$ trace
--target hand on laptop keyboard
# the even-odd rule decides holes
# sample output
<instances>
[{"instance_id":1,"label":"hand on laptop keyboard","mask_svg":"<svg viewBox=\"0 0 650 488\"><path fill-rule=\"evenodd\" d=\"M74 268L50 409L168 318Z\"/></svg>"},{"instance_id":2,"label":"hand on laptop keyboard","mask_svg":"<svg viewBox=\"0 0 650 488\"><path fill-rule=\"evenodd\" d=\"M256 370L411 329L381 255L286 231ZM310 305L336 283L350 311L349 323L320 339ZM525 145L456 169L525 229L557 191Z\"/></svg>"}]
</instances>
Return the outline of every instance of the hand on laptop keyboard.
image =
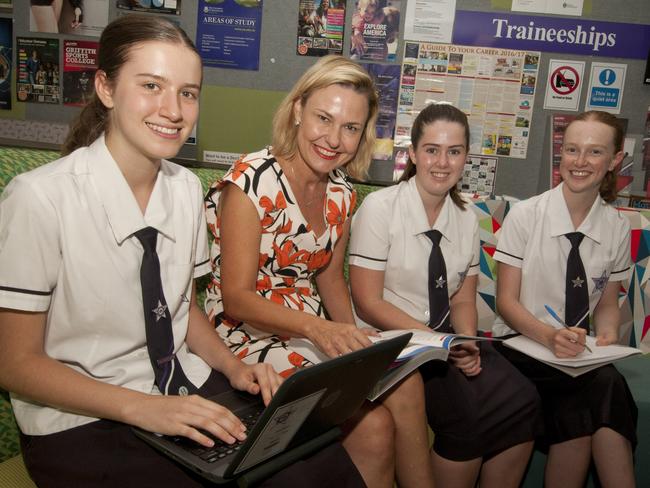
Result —
<instances>
[{"instance_id":1,"label":"hand on laptop keyboard","mask_svg":"<svg viewBox=\"0 0 650 488\"><path fill-rule=\"evenodd\" d=\"M174 443L209 463L211 463L236 453L244 442L239 440L232 444L225 443L221 440L213 437L209 432L201 432L212 439L215 442L213 447L205 447L185 437L177 436L170 438ZM257 421L263 410L259 410L250 413L240 418L243 424L249 429L253 427Z\"/></svg>"}]
</instances>

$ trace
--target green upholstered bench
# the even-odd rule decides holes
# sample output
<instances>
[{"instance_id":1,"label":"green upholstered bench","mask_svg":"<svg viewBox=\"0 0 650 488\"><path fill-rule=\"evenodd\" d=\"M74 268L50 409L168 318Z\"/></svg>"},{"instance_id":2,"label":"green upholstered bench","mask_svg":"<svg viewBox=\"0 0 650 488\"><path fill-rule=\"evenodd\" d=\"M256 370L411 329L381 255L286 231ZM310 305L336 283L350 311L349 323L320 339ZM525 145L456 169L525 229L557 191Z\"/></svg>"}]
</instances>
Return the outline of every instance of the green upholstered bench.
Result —
<instances>
[{"instance_id":1,"label":"green upholstered bench","mask_svg":"<svg viewBox=\"0 0 650 488\"><path fill-rule=\"evenodd\" d=\"M479 219L482 247L480 280L477 300L479 308L480 329L489 330L494 310L495 264L492 258L500 226L510 204L498 199L487 201L477 200L472 207ZM637 486L650 486L650 470L646 469L650 461L650 355L620 361L617 365L628 381L639 407L639 444L636 451ZM0 486L29 487L34 486L26 472L19 452L18 431L6 392L1 392L0 397ZM59 153L51 151L0 146L0 194L11 178L20 173L34 168L57 158ZM641 335L634 336L634 331L646 331L645 322L647 317L650 324L650 302L645 295L645 283L636 280L634 289L630 286L634 299L628 299L623 306L632 328L631 342L637 345L642 341ZM529 472L523 484L526 488L542 486L544 457L537 451L531 461ZM642 241L637 247L647 254L650 247L650 238L647 244L638 235L634 229L646 229L650 214L635 214L631 217L633 224L633 240ZM200 178L205 192L211 183L224 174L223 168L190 168ZM379 187L372 185L356 184L359 204L366 195ZM633 256L636 263L647 258L639 254ZM207 279L199 283L199 289L204 289Z\"/></svg>"}]
</instances>

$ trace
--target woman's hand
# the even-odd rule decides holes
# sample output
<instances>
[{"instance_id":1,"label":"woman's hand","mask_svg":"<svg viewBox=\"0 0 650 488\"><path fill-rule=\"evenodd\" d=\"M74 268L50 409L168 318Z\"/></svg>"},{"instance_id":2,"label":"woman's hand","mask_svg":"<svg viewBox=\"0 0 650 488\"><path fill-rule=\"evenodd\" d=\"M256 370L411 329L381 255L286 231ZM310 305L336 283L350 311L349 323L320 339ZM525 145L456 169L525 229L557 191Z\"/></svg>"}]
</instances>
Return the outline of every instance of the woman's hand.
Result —
<instances>
[{"instance_id":1,"label":"woman's hand","mask_svg":"<svg viewBox=\"0 0 650 488\"><path fill-rule=\"evenodd\" d=\"M167 435L179 435L189 438L206 447L214 446L214 441L199 430L207 432L227 443L231 444L237 440L243 441L246 437L244 424L231 412L225 407L196 395L182 396L145 395L139 400L131 403L125 407L124 418L126 423L137 426L149 431Z\"/></svg>"},{"instance_id":2,"label":"woman's hand","mask_svg":"<svg viewBox=\"0 0 650 488\"><path fill-rule=\"evenodd\" d=\"M307 337L316 347L328 356L333 358L371 345L366 333L351 324L332 322L321 320L310 328Z\"/></svg>"},{"instance_id":3,"label":"woman's hand","mask_svg":"<svg viewBox=\"0 0 650 488\"><path fill-rule=\"evenodd\" d=\"M596 346L605 346L618 343L618 337L617 330L605 330L603 331L599 331L596 337Z\"/></svg>"},{"instance_id":4,"label":"woman's hand","mask_svg":"<svg viewBox=\"0 0 650 488\"><path fill-rule=\"evenodd\" d=\"M261 394L265 405L268 405L283 380L275 371L271 365L267 363L258 363L250 365L237 360L237 365L224 373L228 378L233 388L253 394Z\"/></svg>"},{"instance_id":5,"label":"woman's hand","mask_svg":"<svg viewBox=\"0 0 650 488\"><path fill-rule=\"evenodd\" d=\"M551 342L550 348L558 358L570 358L575 357L584 351L586 342L586 330L578 327L572 327L568 328L557 329L554 333Z\"/></svg>"},{"instance_id":6,"label":"woman's hand","mask_svg":"<svg viewBox=\"0 0 650 488\"><path fill-rule=\"evenodd\" d=\"M480 349L473 340L472 342L467 342L454 347L450 350L449 361L468 377L477 376L481 371Z\"/></svg>"}]
</instances>

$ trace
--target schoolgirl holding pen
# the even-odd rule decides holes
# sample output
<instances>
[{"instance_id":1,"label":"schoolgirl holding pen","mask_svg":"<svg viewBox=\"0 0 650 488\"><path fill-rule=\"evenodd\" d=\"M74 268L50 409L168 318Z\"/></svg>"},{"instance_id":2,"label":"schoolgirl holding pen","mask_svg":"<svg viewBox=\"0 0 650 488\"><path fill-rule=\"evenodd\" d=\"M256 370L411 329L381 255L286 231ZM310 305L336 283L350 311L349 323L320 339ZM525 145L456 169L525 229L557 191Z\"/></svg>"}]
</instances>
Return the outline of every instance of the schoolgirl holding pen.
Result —
<instances>
[{"instance_id":1,"label":"schoolgirl holding pen","mask_svg":"<svg viewBox=\"0 0 650 488\"><path fill-rule=\"evenodd\" d=\"M579 115L565 130L560 167L563 182L557 187L514 206L504 221L494 258L499 262L498 273L497 308L500 314L494 326L494 335L506 335L517 331L545 345L559 357L572 357L584 353L585 335L590 332L597 336L597 345L605 345L617 342L620 322L618 295L621 281L630 277L630 227L627 219L609 204L617 197L615 169L623 158L623 129L614 115L598 111L589 111ZM582 487L592 457L603 486L617 488L634 486L632 454L636 441L637 408L624 379L612 364L574 378L506 347L500 347L501 352L536 384L542 400L545 423L545 442L550 446L545 475L547 487ZM553 320L545 306L553 307L570 328L548 326Z\"/></svg>"}]
</instances>

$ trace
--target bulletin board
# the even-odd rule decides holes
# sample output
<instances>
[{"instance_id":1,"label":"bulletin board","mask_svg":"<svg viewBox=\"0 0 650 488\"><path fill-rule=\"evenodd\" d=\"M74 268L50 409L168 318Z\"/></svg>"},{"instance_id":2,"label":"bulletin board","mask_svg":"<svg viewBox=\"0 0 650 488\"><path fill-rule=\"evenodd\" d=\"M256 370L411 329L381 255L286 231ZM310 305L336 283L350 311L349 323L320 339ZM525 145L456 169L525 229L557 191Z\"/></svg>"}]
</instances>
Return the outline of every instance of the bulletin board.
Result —
<instances>
[{"instance_id":1,"label":"bulletin board","mask_svg":"<svg viewBox=\"0 0 650 488\"><path fill-rule=\"evenodd\" d=\"M253 152L271 141L271 117L279 102L302 72L319 58L297 55L296 48L300 0L264 0L263 5L259 70L251 71L208 67L204 71L204 93L202 97L197 146L185 146L181 156L200 158L204 150L231 152ZM650 85L643 85L646 61L638 60L541 52L537 74L537 86L533 102L535 107L529 126L526 157L522 159L499 155L499 168L494 193L526 198L549 188L549 157L550 117L553 112L542 109L544 92L540 85L546 80L549 59L585 60L587 67L594 61L627 64L627 72L621 115L629 120L628 136L637 137L635 160L638 164L639 177L634 180L643 183L643 172L641 162L642 139L647 110L650 103ZM14 93L12 111L0 111L0 119L67 124L78 112L79 108L60 104L43 104L19 103ZM647 7L647 0L628 0L624 8L614 8L610 0L592 0L581 18L613 22L650 24L650 11ZM196 38L198 0L182 0L179 15L168 15L185 29L191 38ZM12 13L0 12L0 16L14 18L14 37L52 37L45 34L29 33L29 10L16 2ZM487 2L483 0L457 0L457 9L489 12L500 11L507 2ZM370 180L388 182L393 178L393 161L377 161L371 165ZM350 53L349 35L355 1L347 0L343 54ZM105 0L110 3L109 20L130 13L117 7L117 0ZM404 41L400 36L397 59L391 64L402 65ZM92 38L58 34L61 50L65 39L91 40ZM580 108L584 107L587 90L583 90ZM4 137L2 127L9 124L0 124L0 138ZM404 14L399 32L404 33Z\"/></svg>"}]
</instances>

